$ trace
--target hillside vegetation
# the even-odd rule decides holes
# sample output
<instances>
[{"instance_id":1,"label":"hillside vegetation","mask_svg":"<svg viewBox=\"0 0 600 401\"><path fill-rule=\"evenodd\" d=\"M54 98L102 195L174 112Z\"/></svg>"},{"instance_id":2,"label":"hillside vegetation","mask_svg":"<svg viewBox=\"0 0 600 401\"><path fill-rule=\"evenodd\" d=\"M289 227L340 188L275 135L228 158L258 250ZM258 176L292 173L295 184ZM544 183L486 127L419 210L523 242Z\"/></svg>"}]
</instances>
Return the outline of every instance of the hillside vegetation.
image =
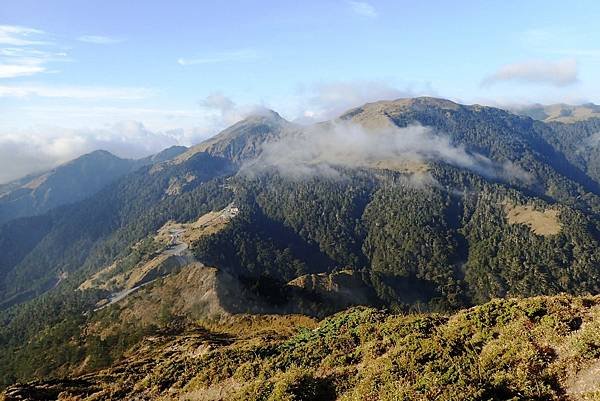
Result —
<instances>
[{"instance_id":1,"label":"hillside vegetation","mask_svg":"<svg viewBox=\"0 0 600 401\"><path fill-rule=\"evenodd\" d=\"M200 321L191 327L165 330L145 340L129 352L124 360L113 368L71 379L32 383L9 388L4 394L4 401L15 400L34 395L49 400L177 399L182 400L432 400L596 400L600 395L600 380L595 376L600 356L600 297L554 297L496 300L452 315L440 314L395 315L369 308L351 309L317 322L297 316L240 316L221 322Z\"/></svg>"}]
</instances>

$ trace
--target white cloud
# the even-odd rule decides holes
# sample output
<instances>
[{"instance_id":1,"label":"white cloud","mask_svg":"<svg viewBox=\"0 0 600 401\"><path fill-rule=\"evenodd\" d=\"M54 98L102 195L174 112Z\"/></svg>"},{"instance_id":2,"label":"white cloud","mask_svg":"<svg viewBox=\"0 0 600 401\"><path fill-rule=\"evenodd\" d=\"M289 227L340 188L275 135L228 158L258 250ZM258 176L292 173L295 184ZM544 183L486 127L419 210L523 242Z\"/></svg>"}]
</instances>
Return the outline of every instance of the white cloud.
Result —
<instances>
[{"instance_id":1,"label":"white cloud","mask_svg":"<svg viewBox=\"0 0 600 401\"><path fill-rule=\"evenodd\" d=\"M0 78L11 78L23 76L28 76L33 75L37 73L43 72L46 70L44 67L37 65L22 65L0 64Z\"/></svg>"},{"instance_id":2,"label":"white cloud","mask_svg":"<svg viewBox=\"0 0 600 401\"><path fill-rule=\"evenodd\" d=\"M349 4L353 12L360 15L365 17L374 18L378 16L378 14L374 6L367 2L357 1L348 1L348 5Z\"/></svg>"},{"instance_id":3,"label":"white cloud","mask_svg":"<svg viewBox=\"0 0 600 401\"><path fill-rule=\"evenodd\" d=\"M30 47L6 47L4 48L0 48L0 56L5 57L11 57L22 60L33 60L35 61L40 59L43 60L62 60L68 55L64 52L54 52L42 50L34 49Z\"/></svg>"},{"instance_id":4,"label":"white cloud","mask_svg":"<svg viewBox=\"0 0 600 401\"><path fill-rule=\"evenodd\" d=\"M235 102L231 99L220 92L216 92L209 95L204 99L200 103L201 106L211 109L217 109L223 113L235 109Z\"/></svg>"},{"instance_id":5,"label":"white cloud","mask_svg":"<svg viewBox=\"0 0 600 401\"><path fill-rule=\"evenodd\" d=\"M252 104L238 105L228 97L219 92L211 94L204 99L200 101L200 106L207 110L217 111L217 114L213 114L211 118L206 120L211 122L209 125L213 127L225 128L226 126L231 125L253 114L259 114L263 113L268 109L263 105Z\"/></svg>"},{"instance_id":6,"label":"white cloud","mask_svg":"<svg viewBox=\"0 0 600 401\"><path fill-rule=\"evenodd\" d=\"M259 173L267 169L277 169L281 174L294 178L302 178L315 175L323 175L336 177L340 174L336 167L356 167L375 166L380 162L411 166L432 161L440 161L473 171L486 177L499 177L512 180L528 181L533 178L512 162L500 164L480 154L471 152L461 145L454 145L449 137L430 128L417 125L402 128L392 127L374 130L367 130L360 125L343 121L310 127L300 132L289 134L276 141L270 142L264 145L262 154L256 159L243 166L242 172L249 174ZM423 169L416 168L414 175L424 175Z\"/></svg>"},{"instance_id":7,"label":"white cloud","mask_svg":"<svg viewBox=\"0 0 600 401\"><path fill-rule=\"evenodd\" d=\"M0 128L0 183L15 179L32 172L45 170L89 152L100 149L105 149L121 157L137 158L158 152L172 145L194 145L209 137L214 135L250 108L245 106L237 106L225 96L214 94L206 99L203 107L188 110L182 109L121 107L105 107L78 105L70 106L19 107L11 110L3 121L4 127ZM36 126L16 129L9 126L22 127L25 121L32 121ZM107 91L95 91L85 96L108 93Z\"/></svg>"},{"instance_id":8,"label":"white cloud","mask_svg":"<svg viewBox=\"0 0 600 401\"><path fill-rule=\"evenodd\" d=\"M23 46L45 44L48 42L32 39L40 36L44 34L44 32L40 30L27 27L8 25L0 25L0 44L16 46Z\"/></svg>"},{"instance_id":9,"label":"white cloud","mask_svg":"<svg viewBox=\"0 0 600 401\"><path fill-rule=\"evenodd\" d=\"M32 172L45 170L89 152L99 149L105 149L121 157L143 157L173 145L191 146L197 144L256 110L256 106L239 106L222 94L212 94L202 101L196 109L143 108L135 107L105 107L78 105L30 106L16 107L10 110L0 129L0 183L15 179ZM90 90L86 92L52 88L32 88L22 89L10 87L11 95L29 96L33 93L48 96L76 96L87 98L91 96L122 95L123 90ZM32 121L36 126L16 129L10 127L23 127L26 121ZM0 86L0 97L7 88ZM124 95L130 96L132 92L128 91Z\"/></svg>"},{"instance_id":10,"label":"white cloud","mask_svg":"<svg viewBox=\"0 0 600 401\"><path fill-rule=\"evenodd\" d=\"M150 97L154 94L153 90L145 88L104 87L55 86L35 85L20 85L4 86L0 85L0 97L24 97L35 96L53 98L92 99L136 100Z\"/></svg>"},{"instance_id":11,"label":"white cloud","mask_svg":"<svg viewBox=\"0 0 600 401\"><path fill-rule=\"evenodd\" d=\"M123 39L115 38L106 36L94 35L83 35L78 38L79 41L87 43L104 45L107 44L113 44L120 43L124 41Z\"/></svg>"},{"instance_id":12,"label":"white cloud","mask_svg":"<svg viewBox=\"0 0 600 401\"><path fill-rule=\"evenodd\" d=\"M46 35L43 31L31 28L15 26L0 25L0 44L10 45L10 47L0 48L0 78L11 78L34 75L40 73L47 72L46 64L56 61L67 61L66 53L62 52L53 52L32 47L51 45L49 43L36 40L31 40L31 37L37 37L41 35Z\"/></svg>"},{"instance_id":13,"label":"white cloud","mask_svg":"<svg viewBox=\"0 0 600 401\"><path fill-rule=\"evenodd\" d=\"M133 158L143 157L160 151L170 146L184 143L196 134L191 130L152 131L138 121L123 121L105 128L97 129L68 129L52 127L41 127L32 129L0 133L0 183L16 179L30 173L46 170L95 150L102 149L107 150L120 157Z\"/></svg>"},{"instance_id":14,"label":"white cloud","mask_svg":"<svg viewBox=\"0 0 600 401\"><path fill-rule=\"evenodd\" d=\"M248 61L258 59L258 53L252 49L240 49L236 50L216 53L200 57L190 58L178 58L177 63L183 66L220 63L235 61Z\"/></svg>"},{"instance_id":15,"label":"white cloud","mask_svg":"<svg viewBox=\"0 0 600 401\"><path fill-rule=\"evenodd\" d=\"M482 82L482 86L488 86L502 82L506 82L510 81L527 83L542 84L550 85L560 87L575 84L578 80L578 67L575 59L563 59L556 61L535 60L505 65L492 74L485 78Z\"/></svg>"}]
</instances>

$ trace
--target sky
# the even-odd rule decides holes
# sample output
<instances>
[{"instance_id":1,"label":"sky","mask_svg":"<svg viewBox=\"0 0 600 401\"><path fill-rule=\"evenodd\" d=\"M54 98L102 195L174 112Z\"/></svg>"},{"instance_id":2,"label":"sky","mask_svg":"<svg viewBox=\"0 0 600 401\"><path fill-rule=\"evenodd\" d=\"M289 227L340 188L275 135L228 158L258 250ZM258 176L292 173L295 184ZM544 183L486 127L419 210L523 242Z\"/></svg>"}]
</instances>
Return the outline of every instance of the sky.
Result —
<instances>
[{"instance_id":1,"label":"sky","mask_svg":"<svg viewBox=\"0 0 600 401\"><path fill-rule=\"evenodd\" d=\"M0 8L0 183L34 171L46 169L100 147L123 157L141 157L175 144L193 145L251 113L269 107L288 119L305 123L332 118L347 109L370 101L425 95L444 97L460 102L503 106L536 103L600 103L600 31L597 26L600 4L596 1L438 1L369 0L272 1L38 0L2 0Z\"/></svg>"}]
</instances>

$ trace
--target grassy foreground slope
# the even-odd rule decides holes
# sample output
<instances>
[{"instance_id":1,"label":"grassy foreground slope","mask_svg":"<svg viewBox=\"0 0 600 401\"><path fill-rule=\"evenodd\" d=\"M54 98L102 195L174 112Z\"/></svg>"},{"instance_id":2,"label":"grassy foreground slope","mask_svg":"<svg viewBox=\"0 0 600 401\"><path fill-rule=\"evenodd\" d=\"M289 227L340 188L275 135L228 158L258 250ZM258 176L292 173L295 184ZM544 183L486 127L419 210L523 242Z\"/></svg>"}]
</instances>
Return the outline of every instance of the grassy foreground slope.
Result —
<instances>
[{"instance_id":1,"label":"grassy foreground slope","mask_svg":"<svg viewBox=\"0 0 600 401\"><path fill-rule=\"evenodd\" d=\"M318 322L299 316L239 316L224 323L204 322L176 333L167 331L147 339L129 352L125 360L109 369L80 377L14 386L5 391L3 401L22 399L106 400L116 399L179 400L593 400L600 398L600 297L559 296L496 300L452 315L434 314L395 315L369 308L350 309Z\"/></svg>"}]
</instances>

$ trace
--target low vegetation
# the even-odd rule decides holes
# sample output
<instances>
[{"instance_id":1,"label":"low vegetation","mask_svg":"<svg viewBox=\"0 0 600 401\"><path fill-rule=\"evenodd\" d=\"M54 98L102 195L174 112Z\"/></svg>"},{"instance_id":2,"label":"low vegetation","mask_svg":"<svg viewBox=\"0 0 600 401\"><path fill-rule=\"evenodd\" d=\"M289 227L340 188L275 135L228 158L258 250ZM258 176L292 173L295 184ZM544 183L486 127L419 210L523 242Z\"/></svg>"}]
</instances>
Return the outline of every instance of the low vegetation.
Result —
<instances>
[{"instance_id":1,"label":"low vegetation","mask_svg":"<svg viewBox=\"0 0 600 401\"><path fill-rule=\"evenodd\" d=\"M542 211L536 210L534 206L528 205L519 206L513 205L505 205L506 213L509 224L523 224L529 227L536 234L545 236L558 234L561 229L561 224L558 218L559 211L554 209L547 209Z\"/></svg>"},{"instance_id":2,"label":"low vegetation","mask_svg":"<svg viewBox=\"0 0 600 401\"><path fill-rule=\"evenodd\" d=\"M600 394L599 383L589 373L600 360L600 297L561 296L497 300L453 314L417 314L397 315L370 308L353 308L317 322L300 316L242 316L222 321L202 321L179 331L162 330L130 351L127 358L116 367L66 382L37 382L9 388L6 393L12 397L36 391L55 395L50 399L93 400L124 399L239 400L472 400L592 400Z\"/></svg>"}]
</instances>

